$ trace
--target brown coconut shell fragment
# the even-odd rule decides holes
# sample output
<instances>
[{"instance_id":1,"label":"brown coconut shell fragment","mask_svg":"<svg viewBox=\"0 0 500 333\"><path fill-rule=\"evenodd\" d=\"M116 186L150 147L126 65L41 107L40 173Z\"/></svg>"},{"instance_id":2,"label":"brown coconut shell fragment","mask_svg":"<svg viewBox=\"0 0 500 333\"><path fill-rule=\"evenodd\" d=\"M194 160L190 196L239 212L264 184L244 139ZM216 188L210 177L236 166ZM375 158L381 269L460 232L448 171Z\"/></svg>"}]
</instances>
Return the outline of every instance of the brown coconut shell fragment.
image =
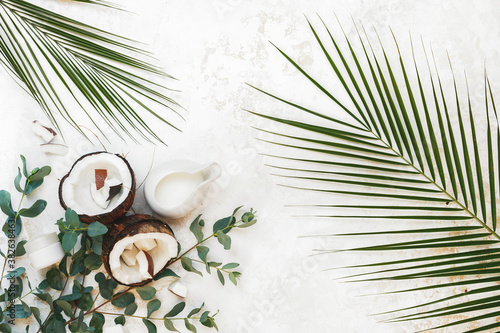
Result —
<instances>
[{"instance_id":1,"label":"brown coconut shell fragment","mask_svg":"<svg viewBox=\"0 0 500 333\"><path fill-rule=\"evenodd\" d=\"M149 215L137 214L135 215L125 216L115 222L104 237L103 242L102 260L105 268L110 277L120 284L133 287L137 287L145 285L152 281L155 275L158 274L161 270L169 265L172 259L170 259L161 267L155 267L153 260L149 254L150 253L145 252L148 263L148 273L153 277L136 283L124 283L115 277L110 267L110 255L117 243L126 238L140 234L155 233L160 233L170 235L175 239L172 229L164 222ZM156 268L157 273L153 273ZM175 252L174 258L177 254Z\"/></svg>"},{"instance_id":2,"label":"brown coconut shell fragment","mask_svg":"<svg viewBox=\"0 0 500 333\"><path fill-rule=\"evenodd\" d=\"M154 271L155 267L154 266L154 262L151 256L148 252L144 251L142 251L145 255L147 259L148 265L148 274L152 277L154 277Z\"/></svg>"},{"instance_id":3,"label":"brown coconut shell fragment","mask_svg":"<svg viewBox=\"0 0 500 333\"><path fill-rule=\"evenodd\" d=\"M136 189L136 184L135 175L130 165L126 159L118 154L114 154L103 151L99 151L83 155L77 160L75 162L68 173L62 178L59 187L59 199L61 206L65 209L70 208L74 209L74 207L70 207L65 201L65 197L63 191L64 185L70 176L76 165L82 162L86 158L100 154L109 154L118 157L123 164L127 167L131 177L131 182L130 187L125 187L122 189L128 192L126 196L117 207L110 211L98 214L87 214L84 212L76 210L79 216L80 221L87 224L98 221L104 224L110 224L126 214L130 209L134 201ZM95 170L95 178L96 184L99 188L98 182L104 175L103 171ZM107 177L108 172L105 169Z\"/></svg>"},{"instance_id":4,"label":"brown coconut shell fragment","mask_svg":"<svg viewBox=\"0 0 500 333\"><path fill-rule=\"evenodd\" d=\"M107 178L107 170L105 169L95 169L95 177L96 189L99 190L104 187L106 178Z\"/></svg>"}]
</instances>

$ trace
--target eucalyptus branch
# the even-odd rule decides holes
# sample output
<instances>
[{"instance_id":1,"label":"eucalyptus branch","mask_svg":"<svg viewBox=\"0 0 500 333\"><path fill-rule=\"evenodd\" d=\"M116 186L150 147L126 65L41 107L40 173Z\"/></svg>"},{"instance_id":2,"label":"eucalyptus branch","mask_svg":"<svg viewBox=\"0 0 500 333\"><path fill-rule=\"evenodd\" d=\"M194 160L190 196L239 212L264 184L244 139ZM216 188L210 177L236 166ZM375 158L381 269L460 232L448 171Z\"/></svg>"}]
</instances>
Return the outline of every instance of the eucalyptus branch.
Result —
<instances>
[{"instance_id":1,"label":"eucalyptus branch","mask_svg":"<svg viewBox=\"0 0 500 333\"><path fill-rule=\"evenodd\" d=\"M42 323L36 333L41 332L42 327L43 328L47 321L50 317L53 312L53 308L50 309L49 313L45 319ZM60 295L61 297L64 292L71 277L67 276L64 283L59 295ZM70 267L70 271L71 271L73 264L73 262L71 262ZM65 260L67 259L62 259Z\"/></svg>"},{"instance_id":2,"label":"eucalyptus branch","mask_svg":"<svg viewBox=\"0 0 500 333\"><path fill-rule=\"evenodd\" d=\"M229 274L232 272L222 268L218 268L220 267L210 265L210 267L215 268L215 269L226 273ZM194 259L192 259L192 261L197 262L203 264L204 264L206 263L200 260Z\"/></svg>"},{"instance_id":3,"label":"eucalyptus branch","mask_svg":"<svg viewBox=\"0 0 500 333\"><path fill-rule=\"evenodd\" d=\"M15 229L15 228L21 207L23 201L26 196L26 192L29 184L30 183L30 179L28 178L23 189L22 195L16 211L16 213L14 217L14 225L12 229L16 230ZM0 278L0 287L2 283L4 276L6 265L9 257L6 255L5 259L3 264L2 271ZM7 252L8 255L8 249L6 252ZM30 173L33 174L33 173L34 172Z\"/></svg>"},{"instance_id":4,"label":"eucalyptus branch","mask_svg":"<svg viewBox=\"0 0 500 333\"><path fill-rule=\"evenodd\" d=\"M228 233L234 228L245 228L251 226L257 222L253 209L242 214L241 219L237 220L234 216L239 211L241 207L237 207L231 216L216 221L213 226L213 231L209 236L205 237L203 233L205 222L201 219L201 215L196 218L190 225L190 229L197 240L196 244L183 253L169 264L169 266L181 259L182 266L186 271L195 273L202 276L202 272L194 267L193 262L204 264L206 269L207 273L211 274L211 268L216 268L217 275L220 282L223 286L225 283L225 279L222 272L227 273L230 281L237 286L237 280L242 274L237 271L230 271L228 270L238 267L239 263L229 263L221 267L222 263L207 260L207 258L210 248L202 245L211 238L216 237L225 250L230 250L232 241ZM196 247L200 261L185 256L195 249Z\"/></svg>"},{"instance_id":5,"label":"eucalyptus branch","mask_svg":"<svg viewBox=\"0 0 500 333\"><path fill-rule=\"evenodd\" d=\"M18 298L14 304L16 304L23 299L31 294L38 289L36 288L31 289L30 291ZM6 308L1 312L6 313L9 311L9 308Z\"/></svg>"},{"instance_id":6,"label":"eucalyptus branch","mask_svg":"<svg viewBox=\"0 0 500 333\"><path fill-rule=\"evenodd\" d=\"M120 296L124 293L128 292L135 289L135 287L129 287L129 288L122 292L114 296L110 299L104 302L95 308L90 310L85 313L85 315L87 315L94 312L98 309L114 300Z\"/></svg>"},{"instance_id":7,"label":"eucalyptus branch","mask_svg":"<svg viewBox=\"0 0 500 333\"><path fill-rule=\"evenodd\" d=\"M115 295L111 298L102 303L98 306L90 310L89 310L84 313L84 316L86 316L97 311L98 309L116 299L125 293L135 289L135 287L129 287L129 288L122 292ZM79 319L78 318L74 318L67 321L66 321L64 325L67 325L75 320Z\"/></svg>"},{"instance_id":8,"label":"eucalyptus branch","mask_svg":"<svg viewBox=\"0 0 500 333\"><path fill-rule=\"evenodd\" d=\"M23 299L34 292L35 290L36 292L37 288L34 288L30 290L30 291L18 298L19 301Z\"/></svg>"},{"instance_id":9,"label":"eucalyptus branch","mask_svg":"<svg viewBox=\"0 0 500 333\"><path fill-rule=\"evenodd\" d=\"M93 308L97 300L100 295L101 294L100 289L99 289L94 299L93 300L91 307L92 308Z\"/></svg>"},{"instance_id":10,"label":"eucalyptus branch","mask_svg":"<svg viewBox=\"0 0 500 333\"><path fill-rule=\"evenodd\" d=\"M26 196L26 192L31 181L31 180L29 177L26 181L19 204L18 205L14 219L14 230L15 228L21 207L21 205L23 201ZM34 174L32 170L31 175L33 175Z\"/></svg>"},{"instance_id":11,"label":"eucalyptus branch","mask_svg":"<svg viewBox=\"0 0 500 333\"><path fill-rule=\"evenodd\" d=\"M130 318L145 319L154 320L163 321L166 319L164 318L156 318L144 316L133 315L129 315L125 314L117 313L104 312L96 311L96 313L99 313L105 315L119 316L132 317ZM201 317L177 317L173 318L167 318L170 320L184 320L188 319L197 320L201 319Z\"/></svg>"},{"instance_id":12,"label":"eucalyptus branch","mask_svg":"<svg viewBox=\"0 0 500 333\"><path fill-rule=\"evenodd\" d=\"M88 268L85 268L83 275L83 277L81 285L80 292L83 292L84 288L85 281L87 274L86 275ZM75 307L74 311L73 316L75 316L79 305L81 300L82 299L78 299L78 300Z\"/></svg>"},{"instance_id":13,"label":"eucalyptus branch","mask_svg":"<svg viewBox=\"0 0 500 333\"><path fill-rule=\"evenodd\" d=\"M200 245L204 243L217 235L217 232L214 232L214 233L198 242L190 248L175 259L169 264L169 266L182 259L182 258ZM236 225L229 225L219 230L223 232L234 227L239 227ZM242 221L241 219L234 224L236 224Z\"/></svg>"}]
</instances>

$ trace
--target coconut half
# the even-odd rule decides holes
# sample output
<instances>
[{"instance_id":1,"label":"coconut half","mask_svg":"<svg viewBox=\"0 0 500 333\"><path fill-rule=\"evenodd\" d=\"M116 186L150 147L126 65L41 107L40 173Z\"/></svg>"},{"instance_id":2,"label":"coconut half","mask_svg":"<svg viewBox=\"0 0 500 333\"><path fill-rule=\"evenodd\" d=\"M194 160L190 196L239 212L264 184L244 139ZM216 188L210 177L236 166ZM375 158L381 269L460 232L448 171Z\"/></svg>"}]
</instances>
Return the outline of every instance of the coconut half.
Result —
<instances>
[{"instance_id":1,"label":"coconut half","mask_svg":"<svg viewBox=\"0 0 500 333\"><path fill-rule=\"evenodd\" d=\"M77 212L81 221L85 223L90 223L96 221L106 224L111 223L125 214L132 206L135 195L136 187L136 183L133 171L126 159L119 155L105 152L96 152L84 155L75 162L67 175L62 178L59 188L59 198L61 206L65 209L70 207ZM103 200L98 200L96 195L97 190L92 187L96 187L96 170L106 170L106 189L99 189L108 191L105 193L100 193ZM110 197L110 189L113 188L113 195ZM121 184L117 188L116 184Z\"/></svg>"},{"instance_id":2,"label":"coconut half","mask_svg":"<svg viewBox=\"0 0 500 333\"><path fill-rule=\"evenodd\" d=\"M177 257L177 241L170 227L166 223L148 215L132 215L124 217L117 221L105 236L103 243L103 259L104 265L109 275L119 284L131 286L141 286L150 282L173 258Z\"/></svg>"}]
</instances>

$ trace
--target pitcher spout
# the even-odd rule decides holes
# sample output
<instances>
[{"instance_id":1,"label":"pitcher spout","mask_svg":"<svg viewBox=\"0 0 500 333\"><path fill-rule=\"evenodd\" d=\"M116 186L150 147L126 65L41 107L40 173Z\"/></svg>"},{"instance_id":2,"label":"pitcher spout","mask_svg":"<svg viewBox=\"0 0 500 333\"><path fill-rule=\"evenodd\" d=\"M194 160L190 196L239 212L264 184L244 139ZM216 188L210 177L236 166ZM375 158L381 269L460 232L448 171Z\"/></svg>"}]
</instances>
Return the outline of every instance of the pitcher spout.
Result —
<instances>
[{"instance_id":1,"label":"pitcher spout","mask_svg":"<svg viewBox=\"0 0 500 333\"><path fill-rule=\"evenodd\" d=\"M203 168L200 172L201 172L205 181L203 182L211 183L220 177L222 173L222 169L220 165L219 164L214 162L214 163L209 164Z\"/></svg>"}]
</instances>

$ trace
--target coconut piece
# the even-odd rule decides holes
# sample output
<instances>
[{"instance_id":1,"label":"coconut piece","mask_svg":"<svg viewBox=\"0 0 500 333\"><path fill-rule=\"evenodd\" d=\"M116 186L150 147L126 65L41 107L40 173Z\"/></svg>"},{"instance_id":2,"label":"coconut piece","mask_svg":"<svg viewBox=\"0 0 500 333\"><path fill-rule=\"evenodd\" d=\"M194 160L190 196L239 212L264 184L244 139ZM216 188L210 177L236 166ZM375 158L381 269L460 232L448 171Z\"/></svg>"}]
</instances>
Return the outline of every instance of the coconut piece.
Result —
<instances>
[{"instance_id":1,"label":"coconut piece","mask_svg":"<svg viewBox=\"0 0 500 333\"><path fill-rule=\"evenodd\" d=\"M51 142L55 137L57 134L53 129L43 125L42 123L37 120L36 119L33 123L32 129L34 133L38 136L39 136L47 143Z\"/></svg>"},{"instance_id":2,"label":"coconut piece","mask_svg":"<svg viewBox=\"0 0 500 333\"><path fill-rule=\"evenodd\" d=\"M149 251L153 249L157 245L155 240L151 238L147 239L140 239L139 241L135 242L135 246L140 250L145 251Z\"/></svg>"},{"instance_id":3,"label":"coconut piece","mask_svg":"<svg viewBox=\"0 0 500 333\"><path fill-rule=\"evenodd\" d=\"M169 291L179 297L184 298L187 296L187 287L179 281L177 281L173 283L168 287Z\"/></svg>"},{"instance_id":4,"label":"coconut piece","mask_svg":"<svg viewBox=\"0 0 500 333\"><path fill-rule=\"evenodd\" d=\"M119 194L123 186L123 184L120 180L113 178L111 179L106 179L106 184L109 188L109 194L107 200L107 201L111 201L115 196Z\"/></svg>"},{"instance_id":5,"label":"coconut piece","mask_svg":"<svg viewBox=\"0 0 500 333\"><path fill-rule=\"evenodd\" d=\"M171 260L177 256L177 242L171 228L164 222L148 215L133 215L123 217L115 222L104 237L103 244L103 252L102 256L104 265L108 273L117 283L135 287L144 285L150 282L154 276L166 267ZM148 251L138 250L136 257L137 262L134 265L130 266L125 263L122 255L132 245L136 244L144 239L148 244L153 240L156 245Z\"/></svg>"},{"instance_id":6,"label":"coconut piece","mask_svg":"<svg viewBox=\"0 0 500 333\"><path fill-rule=\"evenodd\" d=\"M59 198L61 206L65 209L70 207L77 212L81 221L85 223L90 223L95 221L99 221L104 224L109 224L124 215L131 208L135 196L136 184L134 173L126 159L117 154L102 152L96 152L84 155L75 162L67 175L62 178L59 188ZM92 188L97 190L97 184L91 184L96 182L96 169L103 169L107 170L107 177L103 187L99 190L104 192L99 196L95 196L96 193L92 193ZM114 195L110 199L111 188L118 186L118 189L113 190ZM96 200L93 197L100 198Z\"/></svg>"},{"instance_id":7,"label":"coconut piece","mask_svg":"<svg viewBox=\"0 0 500 333\"><path fill-rule=\"evenodd\" d=\"M140 275L144 280L151 279L153 278L154 272L154 263L152 258L147 252L143 251L139 251L136 257L139 267L139 271Z\"/></svg>"},{"instance_id":8,"label":"coconut piece","mask_svg":"<svg viewBox=\"0 0 500 333\"><path fill-rule=\"evenodd\" d=\"M132 245L132 248L130 249L125 249L121 255L121 259L129 266L133 266L136 264L137 260L136 256L138 255L139 251L139 249L138 249Z\"/></svg>"},{"instance_id":9,"label":"coconut piece","mask_svg":"<svg viewBox=\"0 0 500 333\"><path fill-rule=\"evenodd\" d=\"M144 251L140 251L143 252L146 257L148 265L147 268L148 275L152 278L153 278L154 274L154 262L151 256L148 252Z\"/></svg>"},{"instance_id":10,"label":"coconut piece","mask_svg":"<svg viewBox=\"0 0 500 333\"><path fill-rule=\"evenodd\" d=\"M119 180L115 179L110 179L112 180L105 179L103 183L102 182L103 186L99 188L99 185L92 181L90 188L92 197L94 200L101 208L106 209L109 205L111 201L115 196L119 194L122 188L122 184Z\"/></svg>"},{"instance_id":11,"label":"coconut piece","mask_svg":"<svg viewBox=\"0 0 500 333\"><path fill-rule=\"evenodd\" d=\"M125 245L125 250L132 250L134 248L134 244L130 244L126 246Z\"/></svg>"},{"instance_id":12,"label":"coconut piece","mask_svg":"<svg viewBox=\"0 0 500 333\"><path fill-rule=\"evenodd\" d=\"M99 190L104 187L107 176L107 170L105 169L96 169L95 172L95 182L96 190Z\"/></svg>"},{"instance_id":13,"label":"coconut piece","mask_svg":"<svg viewBox=\"0 0 500 333\"><path fill-rule=\"evenodd\" d=\"M105 209L109 206L109 202L107 199L108 196L107 192L105 188L101 188L100 190L96 190L97 186L95 182L92 182L90 188L92 198L95 202L100 208Z\"/></svg>"},{"instance_id":14,"label":"coconut piece","mask_svg":"<svg viewBox=\"0 0 500 333\"><path fill-rule=\"evenodd\" d=\"M63 156L67 154L69 150L69 147L65 145L61 144L53 143L46 143L40 145L40 150L43 152L48 154L59 155Z\"/></svg>"}]
</instances>

